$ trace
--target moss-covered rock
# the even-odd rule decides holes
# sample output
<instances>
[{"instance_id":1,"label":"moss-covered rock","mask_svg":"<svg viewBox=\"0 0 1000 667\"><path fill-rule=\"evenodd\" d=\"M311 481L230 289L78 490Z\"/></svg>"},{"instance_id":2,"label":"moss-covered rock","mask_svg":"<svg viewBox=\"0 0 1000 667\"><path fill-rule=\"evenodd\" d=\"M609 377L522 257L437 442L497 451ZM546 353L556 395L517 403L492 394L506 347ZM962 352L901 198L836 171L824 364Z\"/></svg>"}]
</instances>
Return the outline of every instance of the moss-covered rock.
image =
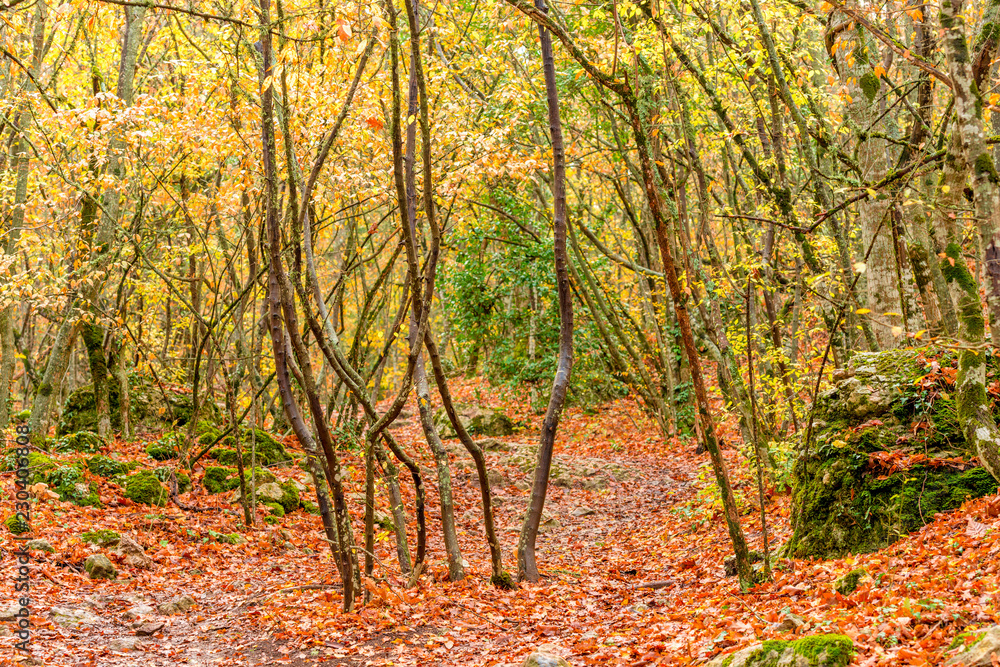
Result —
<instances>
[{"instance_id":1,"label":"moss-covered rock","mask_svg":"<svg viewBox=\"0 0 1000 667\"><path fill-rule=\"evenodd\" d=\"M115 531L107 529L99 529L99 530L83 532L80 536L81 541L85 543L93 544L102 548L106 548L115 545L120 541L121 537L119 533Z\"/></svg>"},{"instance_id":2,"label":"moss-covered rock","mask_svg":"<svg viewBox=\"0 0 1000 667\"><path fill-rule=\"evenodd\" d=\"M858 568L847 573L834 582L834 590L838 593L845 596L851 594L856 590L867 573L863 568Z\"/></svg>"},{"instance_id":3,"label":"moss-covered rock","mask_svg":"<svg viewBox=\"0 0 1000 667\"><path fill-rule=\"evenodd\" d=\"M32 484L45 481L46 474L57 466L52 459L41 452L31 451L22 463L26 463L29 474L26 484ZM19 465L18 457L16 451L12 450L3 457L3 471L8 472L15 471Z\"/></svg>"},{"instance_id":4,"label":"moss-covered rock","mask_svg":"<svg viewBox=\"0 0 1000 667\"><path fill-rule=\"evenodd\" d=\"M168 491L162 484L153 471L144 470L127 477L124 495L135 502L148 505L165 506L169 497Z\"/></svg>"},{"instance_id":5,"label":"moss-covered rock","mask_svg":"<svg viewBox=\"0 0 1000 667\"><path fill-rule=\"evenodd\" d=\"M112 478L120 475L129 473L136 468L138 464L130 461L126 462L121 461L102 455L96 455L86 460L86 465L90 472L102 478Z\"/></svg>"},{"instance_id":6,"label":"moss-covered rock","mask_svg":"<svg viewBox=\"0 0 1000 667\"><path fill-rule=\"evenodd\" d=\"M281 484L282 496L279 502L287 514L299 508L300 504L300 499L298 490L294 484L290 481Z\"/></svg>"},{"instance_id":7,"label":"moss-covered rock","mask_svg":"<svg viewBox=\"0 0 1000 667\"><path fill-rule=\"evenodd\" d=\"M829 634L803 637L794 641L770 640L741 650L731 654L718 656L709 662L705 667L777 667L786 665L798 667L845 667L850 664L854 653L853 640L843 635Z\"/></svg>"},{"instance_id":8,"label":"moss-covered rock","mask_svg":"<svg viewBox=\"0 0 1000 667\"><path fill-rule=\"evenodd\" d=\"M276 517L281 518L285 516L285 511L281 504L277 502L266 502L262 504L269 509L270 515Z\"/></svg>"},{"instance_id":9,"label":"moss-covered rock","mask_svg":"<svg viewBox=\"0 0 1000 667\"><path fill-rule=\"evenodd\" d=\"M79 506L86 506L101 507L97 484L93 482L87 482L84 464L81 460L71 464L58 465L47 474L44 480L51 490L59 495L60 500L73 503Z\"/></svg>"},{"instance_id":10,"label":"moss-covered rock","mask_svg":"<svg viewBox=\"0 0 1000 667\"><path fill-rule=\"evenodd\" d=\"M105 440L92 431L79 431L74 433L63 436L56 440L53 447L54 451L61 453L73 452L88 453L96 453L106 446Z\"/></svg>"},{"instance_id":11,"label":"moss-covered rock","mask_svg":"<svg viewBox=\"0 0 1000 667\"><path fill-rule=\"evenodd\" d=\"M88 575L92 579L114 579L118 576L116 569L108 557L102 554L94 554L85 559L84 568Z\"/></svg>"},{"instance_id":12,"label":"moss-covered rock","mask_svg":"<svg viewBox=\"0 0 1000 667\"><path fill-rule=\"evenodd\" d=\"M19 514L15 514L5 519L4 524L8 531L16 535L18 535L30 532L31 528L29 522L24 519L23 515Z\"/></svg>"},{"instance_id":13,"label":"moss-covered rock","mask_svg":"<svg viewBox=\"0 0 1000 667\"><path fill-rule=\"evenodd\" d=\"M175 431L166 433L158 440L148 445L145 450L148 455L155 460L160 461L164 461L176 458L183 451L184 443L184 435Z\"/></svg>"},{"instance_id":14,"label":"moss-covered rock","mask_svg":"<svg viewBox=\"0 0 1000 667\"><path fill-rule=\"evenodd\" d=\"M130 397L130 422L138 432L155 432L188 424L193 413L192 395L189 389L158 385L141 376L133 375L129 377ZM98 419L92 386L88 385L80 388L71 393L66 402L57 429L57 436L84 430L96 431ZM120 431L119 386L112 381L109 385L110 418L112 430ZM199 405L199 420L218 421L222 415L219 408L212 402Z\"/></svg>"},{"instance_id":15,"label":"moss-covered rock","mask_svg":"<svg viewBox=\"0 0 1000 667\"><path fill-rule=\"evenodd\" d=\"M202 485L207 492L211 494L216 494L235 489L239 487L239 480L236 469L212 466L206 468L202 481Z\"/></svg>"},{"instance_id":16,"label":"moss-covered rock","mask_svg":"<svg viewBox=\"0 0 1000 667\"><path fill-rule=\"evenodd\" d=\"M469 434L494 437L512 435L515 431L515 422L501 411L473 405L456 405L456 411ZM441 408L434 414L434 422L443 438L455 438L457 434L443 408Z\"/></svg>"},{"instance_id":17,"label":"moss-covered rock","mask_svg":"<svg viewBox=\"0 0 1000 667\"><path fill-rule=\"evenodd\" d=\"M321 511L318 505L310 501L302 501L301 506L304 511L309 514L316 515L320 515Z\"/></svg>"},{"instance_id":18,"label":"moss-covered rock","mask_svg":"<svg viewBox=\"0 0 1000 667\"><path fill-rule=\"evenodd\" d=\"M808 450L801 450L794 466L792 479L794 532L786 548L788 556L826 559L875 551L930 522L936 513L954 510L967 500L996 492L997 482L982 468L976 467L954 415L952 358L929 356L928 351L896 350L889 352L856 354L847 371L835 387L818 397L815 436ZM993 362L991 374L1000 373Z\"/></svg>"}]
</instances>

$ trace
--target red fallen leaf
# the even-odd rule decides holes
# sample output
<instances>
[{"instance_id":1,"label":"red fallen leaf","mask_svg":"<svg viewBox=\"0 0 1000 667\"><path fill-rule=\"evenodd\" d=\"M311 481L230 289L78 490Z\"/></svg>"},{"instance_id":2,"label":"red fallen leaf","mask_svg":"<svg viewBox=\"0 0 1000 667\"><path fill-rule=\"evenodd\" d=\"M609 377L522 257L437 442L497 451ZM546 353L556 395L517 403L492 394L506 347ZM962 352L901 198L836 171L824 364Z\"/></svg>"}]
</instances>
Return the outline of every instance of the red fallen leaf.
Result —
<instances>
[{"instance_id":1,"label":"red fallen leaf","mask_svg":"<svg viewBox=\"0 0 1000 667\"><path fill-rule=\"evenodd\" d=\"M685 559L679 563L680 569L690 569L696 565L695 559Z\"/></svg>"},{"instance_id":2,"label":"red fallen leaf","mask_svg":"<svg viewBox=\"0 0 1000 667\"><path fill-rule=\"evenodd\" d=\"M369 129L371 129L374 131L381 131L384 126L384 124L382 120L373 114L364 120Z\"/></svg>"}]
</instances>

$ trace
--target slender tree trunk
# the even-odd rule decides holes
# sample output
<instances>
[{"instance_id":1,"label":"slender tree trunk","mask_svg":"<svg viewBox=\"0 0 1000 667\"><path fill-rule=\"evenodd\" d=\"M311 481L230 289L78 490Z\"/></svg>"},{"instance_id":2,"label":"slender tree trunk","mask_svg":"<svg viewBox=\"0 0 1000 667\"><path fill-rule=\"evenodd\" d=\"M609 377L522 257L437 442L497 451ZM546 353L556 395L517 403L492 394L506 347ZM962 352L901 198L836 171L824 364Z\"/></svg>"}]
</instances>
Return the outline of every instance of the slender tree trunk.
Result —
<instances>
[{"instance_id":1,"label":"slender tree trunk","mask_svg":"<svg viewBox=\"0 0 1000 667\"><path fill-rule=\"evenodd\" d=\"M565 170L565 156L551 36L543 26L538 25L539 30L553 157L553 170L552 183L554 207L553 219L555 268L560 319L559 345L557 367L547 410L541 428L540 442L528 510L523 523L518 544L518 580L536 582L540 579L535 556L535 546L546 495L556 433L568 389L573 361L573 315L568 263ZM546 0L535 0L535 6L539 11L547 13Z\"/></svg>"}]
</instances>

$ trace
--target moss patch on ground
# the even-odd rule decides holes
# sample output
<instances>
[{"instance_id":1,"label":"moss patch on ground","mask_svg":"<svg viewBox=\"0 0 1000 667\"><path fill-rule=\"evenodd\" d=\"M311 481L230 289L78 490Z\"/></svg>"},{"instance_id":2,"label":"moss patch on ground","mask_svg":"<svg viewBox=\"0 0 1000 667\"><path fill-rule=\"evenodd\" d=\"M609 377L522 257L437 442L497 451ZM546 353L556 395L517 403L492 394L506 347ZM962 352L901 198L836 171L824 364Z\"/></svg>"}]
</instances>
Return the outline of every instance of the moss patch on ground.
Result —
<instances>
[{"instance_id":1,"label":"moss patch on ground","mask_svg":"<svg viewBox=\"0 0 1000 667\"><path fill-rule=\"evenodd\" d=\"M84 464L81 460L70 464L58 465L47 474L44 481L53 492L57 493L60 499L65 502L71 502L79 506L86 506L101 507L97 484L93 482L87 482Z\"/></svg>"}]
</instances>

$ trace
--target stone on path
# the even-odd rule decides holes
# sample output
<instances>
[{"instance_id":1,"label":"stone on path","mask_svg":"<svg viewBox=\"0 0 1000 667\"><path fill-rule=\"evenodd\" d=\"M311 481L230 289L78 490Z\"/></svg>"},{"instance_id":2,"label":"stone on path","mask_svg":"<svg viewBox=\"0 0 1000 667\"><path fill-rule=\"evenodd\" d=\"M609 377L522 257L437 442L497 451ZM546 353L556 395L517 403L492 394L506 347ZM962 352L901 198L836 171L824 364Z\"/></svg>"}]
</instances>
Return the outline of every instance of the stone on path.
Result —
<instances>
[{"instance_id":1,"label":"stone on path","mask_svg":"<svg viewBox=\"0 0 1000 667\"><path fill-rule=\"evenodd\" d=\"M93 554L87 558L84 564L84 568L88 575L92 579L115 579L117 576L117 572L114 566L108 558L108 557L102 554Z\"/></svg>"},{"instance_id":2,"label":"stone on path","mask_svg":"<svg viewBox=\"0 0 1000 667\"><path fill-rule=\"evenodd\" d=\"M25 543L25 549L29 551L41 551L50 553L55 551L51 544L47 541L43 539L32 539Z\"/></svg>"},{"instance_id":3,"label":"stone on path","mask_svg":"<svg viewBox=\"0 0 1000 667\"><path fill-rule=\"evenodd\" d=\"M570 663L559 657L544 653L538 652L534 652L525 659L521 667L571 667Z\"/></svg>"},{"instance_id":4,"label":"stone on path","mask_svg":"<svg viewBox=\"0 0 1000 667\"><path fill-rule=\"evenodd\" d=\"M144 623L137 628L135 632L136 636L143 637L151 636L164 628L166 622L160 621L152 621Z\"/></svg>"},{"instance_id":5,"label":"stone on path","mask_svg":"<svg viewBox=\"0 0 1000 667\"><path fill-rule=\"evenodd\" d=\"M125 561L129 566L144 569L152 569L153 565L152 559L147 555L139 544L127 536L122 536L115 551L116 553L125 557Z\"/></svg>"},{"instance_id":6,"label":"stone on path","mask_svg":"<svg viewBox=\"0 0 1000 667\"><path fill-rule=\"evenodd\" d=\"M89 610L55 606L49 610L49 615L54 623L64 627L71 628L81 626L97 625L101 623L103 619Z\"/></svg>"},{"instance_id":7,"label":"stone on path","mask_svg":"<svg viewBox=\"0 0 1000 667\"><path fill-rule=\"evenodd\" d=\"M187 594L177 596L166 602L159 604L158 609L159 613L166 615L170 615L182 613L188 611L196 602Z\"/></svg>"}]
</instances>

